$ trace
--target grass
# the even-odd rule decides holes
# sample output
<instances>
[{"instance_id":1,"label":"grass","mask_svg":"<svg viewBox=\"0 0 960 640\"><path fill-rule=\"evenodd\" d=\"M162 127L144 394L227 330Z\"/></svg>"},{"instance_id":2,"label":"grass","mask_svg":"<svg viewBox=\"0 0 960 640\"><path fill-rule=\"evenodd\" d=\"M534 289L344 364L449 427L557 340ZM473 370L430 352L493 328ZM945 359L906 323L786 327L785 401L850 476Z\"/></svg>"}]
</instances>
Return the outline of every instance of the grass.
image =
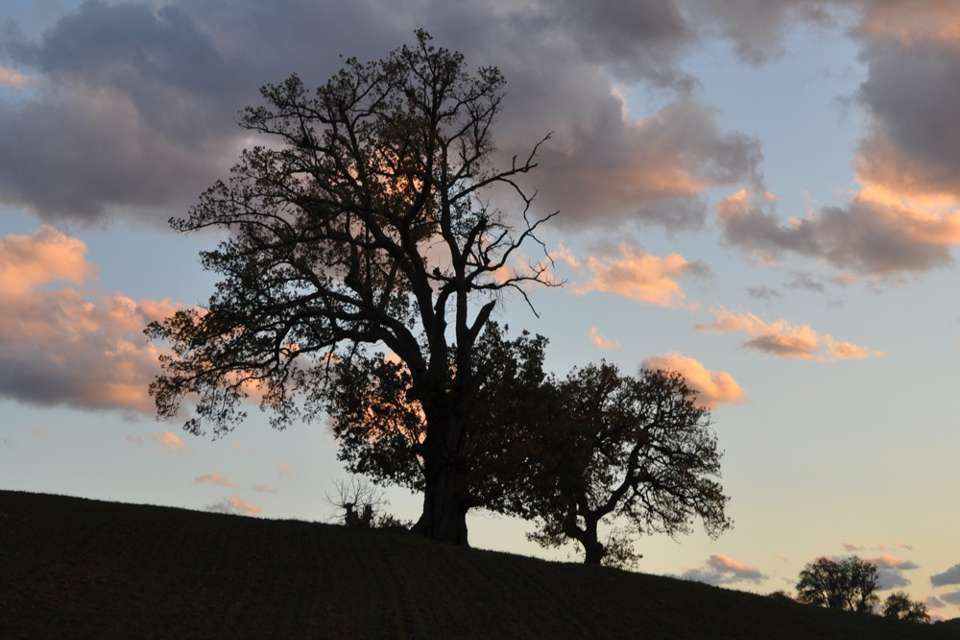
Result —
<instances>
[{"instance_id":1,"label":"grass","mask_svg":"<svg viewBox=\"0 0 960 640\"><path fill-rule=\"evenodd\" d=\"M0 491L0 638L225 638L637 638L666 640L755 638L782 640L960 638L960 633L946 625L919 626L887 621L880 618L811 608L770 598L668 578L441 545L406 535L294 521L268 520L153 506L122 504L42 494Z\"/></svg>"}]
</instances>

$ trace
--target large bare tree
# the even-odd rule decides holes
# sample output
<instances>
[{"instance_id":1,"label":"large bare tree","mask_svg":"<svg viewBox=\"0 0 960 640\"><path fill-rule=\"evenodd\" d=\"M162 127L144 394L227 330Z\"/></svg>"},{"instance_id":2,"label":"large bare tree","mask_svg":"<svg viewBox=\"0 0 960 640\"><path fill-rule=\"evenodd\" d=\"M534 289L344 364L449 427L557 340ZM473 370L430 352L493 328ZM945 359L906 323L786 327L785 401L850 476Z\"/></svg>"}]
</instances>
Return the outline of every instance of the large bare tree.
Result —
<instances>
[{"instance_id":1,"label":"large bare tree","mask_svg":"<svg viewBox=\"0 0 960 640\"><path fill-rule=\"evenodd\" d=\"M410 375L411 394L423 411L426 431L417 452L423 463L423 512L414 530L431 538L467 544L465 513L471 505L466 444L473 425L466 409L473 388L475 346L504 290L514 290L525 299L527 284L550 284L548 261L513 265L526 241L537 243L536 229L554 214L533 218L532 197L516 180L536 167L537 150L549 135L532 145L530 154L495 167L493 128L502 103L504 79L494 66L468 70L461 54L431 45L429 34L418 30L415 46L402 46L381 60L365 63L350 58L328 82L310 93L296 76L261 89L265 105L244 110L240 124L264 144L245 150L230 177L207 190L185 218L170 220L177 231L226 230L227 236L215 250L202 253L204 267L223 276L205 309L186 309L147 328L147 334L172 348L151 388L160 417L175 416L188 396L196 405L184 428L200 434L208 422L219 436L245 417L243 399L256 392L276 427L320 413L337 364L377 344L393 351ZM505 213L489 204L509 192L516 196L517 211Z\"/></svg>"}]
</instances>

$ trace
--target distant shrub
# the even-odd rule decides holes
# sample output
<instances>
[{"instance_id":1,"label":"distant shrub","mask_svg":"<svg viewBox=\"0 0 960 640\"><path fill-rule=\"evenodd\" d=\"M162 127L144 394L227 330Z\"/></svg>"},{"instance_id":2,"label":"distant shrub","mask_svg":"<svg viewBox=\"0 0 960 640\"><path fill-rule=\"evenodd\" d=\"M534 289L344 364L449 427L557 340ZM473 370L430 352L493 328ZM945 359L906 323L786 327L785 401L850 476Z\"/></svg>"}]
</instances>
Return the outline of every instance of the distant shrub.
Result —
<instances>
[{"instance_id":1,"label":"distant shrub","mask_svg":"<svg viewBox=\"0 0 960 640\"><path fill-rule=\"evenodd\" d=\"M796 603L796 600L789 594L783 590L776 590L767 595L768 597L775 600L793 603Z\"/></svg>"}]
</instances>

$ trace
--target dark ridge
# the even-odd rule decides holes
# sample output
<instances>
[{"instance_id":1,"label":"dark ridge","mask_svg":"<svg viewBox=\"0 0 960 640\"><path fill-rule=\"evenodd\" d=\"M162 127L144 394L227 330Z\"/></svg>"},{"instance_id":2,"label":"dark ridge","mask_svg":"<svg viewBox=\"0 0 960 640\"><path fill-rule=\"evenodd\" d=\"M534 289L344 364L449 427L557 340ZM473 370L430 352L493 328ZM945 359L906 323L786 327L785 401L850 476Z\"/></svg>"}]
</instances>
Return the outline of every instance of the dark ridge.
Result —
<instances>
[{"instance_id":1,"label":"dark ridge","mask_svg":"<svg viewBox=\"0 0 960 640\"><path fill-rule=\"evenodd\" d=\"M770 598L668 578L448 546L400 534L285 520L268 520L153 506L125 504L0 490L0 638L165 638L492 638L504 640L518 638L770 639L774 640L960 638L955 625L907 625L869 616L815 609Z\"/></svg>"}]
</instances>

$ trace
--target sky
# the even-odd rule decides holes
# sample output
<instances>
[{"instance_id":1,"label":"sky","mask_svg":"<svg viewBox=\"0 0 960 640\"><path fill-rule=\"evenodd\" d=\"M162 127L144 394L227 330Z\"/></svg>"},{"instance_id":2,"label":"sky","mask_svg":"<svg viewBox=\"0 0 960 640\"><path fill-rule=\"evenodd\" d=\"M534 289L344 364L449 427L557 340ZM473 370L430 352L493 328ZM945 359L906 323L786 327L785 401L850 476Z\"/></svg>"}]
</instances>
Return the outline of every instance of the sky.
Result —
<instances>
[{"instance_id":1,"label":"sky","mask_svg":"<svg viewBox=\"0 0 960 640\"><path fill-rule=\"evenodd\" d=\"M502 158L521 152L550 129L555 132L532 179L542 211L561 211L544 235L565 287L530 291L539 318L517 297L500 304L495 319L549 336L548 366L557 373L601 357L632 373L647 365L681 370L713 409L734 529L713 541L700 532L680 538L642 537L640 570L761 592L792 588L803 565L817 557L857 554L880 564L883 584L925 601L936 618L960 616L960 511L956 507L960 434L952 401L960 343L954 248L960 237L960 6L944 0L646 0L636 2L376 0L353 2L210 0L135 2L7 0L0 16L0 487L283 518L330 520L333 482L345 476L324 420L276 432L258 412L219 441L189 435L175 421L157 422L145 387L156 373L158 348L141 335L142 326L180 306L204 304L217 279L199 267L198 252L215 244L215 235L177 235L166 226L227 170L250 141L235 124L238 110L257 101L257 87L294 73L317 85L340 66L339 54L373 60L410 39L419 25L477 65L498 64L509 84L496 136ZM546 551L527 541L521 521L479 513L467 518L473 546L556 559L571 558L574 550ZM418 498L391 489L390 510L402 518L416 518Z\"/></svg>"}]
</instances>

